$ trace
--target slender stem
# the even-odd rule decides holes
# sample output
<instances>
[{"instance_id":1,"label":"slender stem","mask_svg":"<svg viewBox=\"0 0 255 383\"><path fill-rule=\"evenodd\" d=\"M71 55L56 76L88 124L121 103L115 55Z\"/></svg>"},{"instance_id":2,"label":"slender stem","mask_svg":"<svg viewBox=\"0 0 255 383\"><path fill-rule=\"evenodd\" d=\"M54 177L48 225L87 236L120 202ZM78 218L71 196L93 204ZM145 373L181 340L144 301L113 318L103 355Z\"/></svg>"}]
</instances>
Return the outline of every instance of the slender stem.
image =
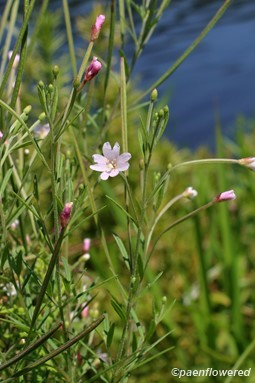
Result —
<instances>
[{"instance_id":1,"label":"slender stem","mask_svg":"<svg viewBox=\"0 0 255 383\"><path fill-rule=\"evenodd\" d=\"M160 219L171 206L172 206L178 201L182 198L183 198L183 194L179 194L168 202L160 212L155 219L150 231L146 240L145 250L145 254L147 254L148 249L152 235L157 224Z\"/></svg>"},{"instance_id":2,"label":"slender stem","mask_svg":"<svg viewBox=\"0 0 255 383\"><path fill-rule=\"evenodd\" d=\"M220 163L226 163L239 164L239 160L235 159L214 158L213 158L208 158L210 159L205 159L195 160L183 162L179 164L175 165L171 168L169 170L170 172L184 166L193 165L207 164Z\"/></svg>"},{"instance_id":3,"label":"slender stem","mask_svg":"<svg viewBox=\"0 0 255 383\"><path fill-rule=\"evenodd\" d=\"M46 291L48 285L55 266L58 259L59 253L63 239L65 230L63 229L62 229L59 237L54 249L48 268L42 284L41 289L38 296L35 308L33 314L30 327L30 335L32 331L39 313Z\"/></svg>"},{"instance_id":4,"label":"slender stem","mask_svg":"<svg viewBox=\"0 0 255 383\"><path fill-rule=\"evenodd\" d=\"M45 356L39 359L35 362L28 365L28 366L21 370L15 373L12 378L24 375L33 369L34 369L39 366L58 355L79 341L84 337L93 331L104 319L104 315L101 315L98 319L93 322L84 330L79 334L71 339L61 346L56 349ZM13 380L8 380L11 381Z\"/></svg>"},{"instance_id":5,"label":"slender stem","mask_svg":"<svg viewBox=\"0 0 255 383\"><path fill-rule=\"evenodd\" d=\"M201 211L206 209L212 206L215 202L214 200L206 204L193 211L170 224L167 228L163 230L154 243L153 247L148 257L148 261L150 259L153 253L158 242L165 233L180 223L184 221L193 216Z\"/></svg>"},{"instance_id":6,"label":"slender stem","mask_svg":"<svg viewBox=\"0 0 255 383\"><path fill-rule=\"evenodd\" d=\"M44 343L48 339L58 330L61 325L61 323L56 324L54 327L41 337L25 349L4 363L0 365L0 371L2 371L8 367L15 363L36 349Z\"/></svg>"},{"instance_id":7,"label":"slender stem","mask_svg":"<svg viewBox=\"0 0 255 383\"><path fill-rule=\"evenodd\" d=\"M110 255L108 248L107 243L104 232L101 226L96 213L97 209L92 189L89 178L85 169L85 168L79 148L76 138L72 129L70 127L69 131L72 137L74 144L76 153L80 167L82 174L83 180L88 192L88 196L94 219L97 227L100 234L102 243L107 259L112 271L114 270L113 264Z\"/></svg>"},{"instance_id":8,"label":"slender stem","mask_svg":"<svg viewBox=\"0 0 255 383\"><path fill-rule=\"evenodd\" d=\"M69 49L70 56L72 69L74 77L76 74L76 62L74 46L72 30L70 19L70 16L68 4L67 0L63 0L63 7L65 20L67 36L68 41Z\"/></svg>"},{"instance_id":9,"label":"slender stem","mask_svg":"<svg viewBox=\"0 0 255 383\"><path fill-rule=\"evenodd\" d=\"M121 57L120 65L121 69L120 94L121 92L121 117L122 137L123 152L128 152L128 148L127 127L127 103L126 94L127 94L126 89L126 85L125 64L124 59L125 58Z\"/></svg>"}]
</instances>

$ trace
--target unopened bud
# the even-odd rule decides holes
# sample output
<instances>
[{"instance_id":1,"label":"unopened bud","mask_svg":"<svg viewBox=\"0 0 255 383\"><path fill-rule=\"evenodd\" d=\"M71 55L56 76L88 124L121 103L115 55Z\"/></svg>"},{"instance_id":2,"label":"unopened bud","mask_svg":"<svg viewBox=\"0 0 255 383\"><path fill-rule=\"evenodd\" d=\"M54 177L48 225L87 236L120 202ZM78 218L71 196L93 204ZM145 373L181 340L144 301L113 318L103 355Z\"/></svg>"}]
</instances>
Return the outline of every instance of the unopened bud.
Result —
<instances>
[{"instance_id":1,"label":"unopened bud","mask_svg":"<svg viewBox=\"0 0 255 383\"><path fill-rule=\"evenodd\" d=\"M235 196L234 190L231 190L223 192L216 196L213 200L213 202L222 202L236 199L236 194Z\"/></svg>"},{"instance_id":2,"label":"unopened bud","mask_svg":"<svg viewBox=\"0 0 255 383\"><path fill-rule=\"evenodd\" d=\"M166 116L167 115L169 114L169 108L166 104L166 106L164 106L163 110Z\"/></svg>"},{"instance_id":3,"label":"unopened bud","mask_svg":"<svg viewBox=\"0 0 255 383\"><path fill-rule=\"evenodd\" d=\"M100 61L98 61L97 57L93 57L93 58L88 68L87 68L83 82L85 83L85 82L89 81L96 76L101 69L102 67L102 65Z\"/></svg>"},{"instance_id":4,"label":"unopened bud","mask_svg":"<svg viewBox=\"0 0 255 383\"><path fill-rule=\"evenodd\" d=\"M92 27L91 32L90 41L95 41L98 37L100 33L100 31L105 20L105 16L103 15L99 15L96 19L96 21L94 25Z\"/></svg>"},{"instance_id":5,"label":"unopened bud","mask_svg":"<svg viewBox=\"0 0 255 383\"><path fill-rule=\"evenodd\" d=\"M192 187L188 187L188 189L187 187L183 193L183 197L185 197L191 199L195 198L198 194L198 192Z\"/></svg>"},{"instance_id":6,"label":"unopened bud","mask_svg":"<svg viewBox=\"0 0 255 383\"><path fill-rule=\"evenodd\" d=\"M42 89L44 89L44 83L41 79L38 84L38 87Z\"/></svg>"},{"instance_id":7,"label":"unopened bud","mask_svg":"<svg viewBox=\"0 0 255 383\"><path fill-rule=\"evenodd\" d=\"M151 93L151 102L155 102L156 101L158 96L158 92L157 89L154 89Z\"/></svg>"},{"instance_id":8,"label":"unopened bud","mask_svg":"<svg viewBox=\"0 0 255 383\"><path fill-rule=\"evenodd\" d=\"M29 114L32 108L32 107L33 106L29 105L23 109L23 111L25 114Z\"/></svg>"},{"instance_id":9,"label":"unopened bud","mask_svg":"<svg viewBox=\"0 0 255 383\"><path fill-rule=\"evenodd\" d=\"M90 249L91 243L91 239L89 238L85 238L83 241L83 250L86 254Z\"/></svg>"},{"instance_id":10,"label":"unopened bud","mask_svg":"<svg viewBox=\"0 0 255 383\"><path fill-rule=\"evenodd\" d=\"M60 217L61 227L64 228L67 226L70 220L72 210L73 206L73 202L68 202L70 203L66 203L60 215Z\"/></svg>"},{"instance_id":11,"label":"unopened bud","mask_svg":"<svg viewBox=\"0 0 255 383\"><path fill-rule=\"evenodd\" d=\"M161 118L164 116L164 110L162 109L160 109L158 113L160 119Z\"/></svg>"},{"instance_id":12,"label":"unopened bud","mask_svg":"<svg viewBox=\"0 0 255 383\"><path fill-rule=\"evenodd\" d=\"M46 117L46 114L44 112L40 114L38 118L41 123Z\"/></svg>"},{"instance_id":13,"label":"unopened bud","mask_svg":"<svg viewBox=\"0 0 255 383\"><path fill-rule=\"evenodd\" d=\"M53 85L51 84L49 84L48 87L49 92L52 93L53 93L54 89Z\"/></svg>"},{"instance_id":14,"label":"unopened bud","mask_svg":"<svg viewBox=\"0 0 255 383\"><path fill-rule=\"evenodd\" d=\"M57 65L55 65L52 70L52 71L54 78L58 78L57 77L59 73L59 66Z\"/></svg>"},{"instance_id":15,"label":"unopened bud","mask_svg":"<svg viewBox=\"0 0 255 383\"><path fill-rule=\"evenodd\" d=\"M243 158L238 161L240 165L243 165L254 171L255 171L255 157L246 157L248 158Z\"/></svg>"}]
</instances>

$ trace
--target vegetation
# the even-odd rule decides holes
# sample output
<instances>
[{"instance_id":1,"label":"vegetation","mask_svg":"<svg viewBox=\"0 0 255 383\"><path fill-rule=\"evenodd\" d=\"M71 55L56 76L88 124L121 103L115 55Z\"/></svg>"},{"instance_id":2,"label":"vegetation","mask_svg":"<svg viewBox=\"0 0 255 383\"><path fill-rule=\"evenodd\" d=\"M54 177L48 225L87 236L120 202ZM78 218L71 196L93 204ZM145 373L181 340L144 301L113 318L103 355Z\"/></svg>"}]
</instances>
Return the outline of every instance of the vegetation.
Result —
<instances>
[{"instance_id":1,"label":"vegetation","mask_svg":"<svg viewBox=\"0 0 255 383\"><path fill-rule=\"evenodd\" d=\"M237 121L235 141L223 140L219 121L216 127L217 154L211 154L206 147L193 153L187 149L178 149L163 136L169 117L168 106L162 104L156 88L172 74L212 28L231 3L227 0L194 42L165 74L143 94L135 86L132 76L133 68L170 1L144 1L138 6L136 2L120 0L118 4L113 0L108 8L95 7L91 15L78 18L75 25L71 25L67 0L63 0L61 11L51 12L47 0L43 0L39 14L34 1L24 0L22 22L18 2L6 2L0 25L1 64L0 69L0 221L1 254L0 261L0 382L140 382L160 383L179 381L188 382L194 377L173 375L172 370L236 370L251 371L245 382L253 382L254 356L254 252L253 233L255 210L252 200L255 191L253 150L254 122L240 117ZM215 382L243 382L244 376L213 376ZM128 36L134 42L133 57L126 56L126 40ZM59 23L64 15L67 35L59 33ZM199 378L201 382L211 382L212 375ZM68 53L63 48L67 41Z\"/></svg>"}]
</instances>

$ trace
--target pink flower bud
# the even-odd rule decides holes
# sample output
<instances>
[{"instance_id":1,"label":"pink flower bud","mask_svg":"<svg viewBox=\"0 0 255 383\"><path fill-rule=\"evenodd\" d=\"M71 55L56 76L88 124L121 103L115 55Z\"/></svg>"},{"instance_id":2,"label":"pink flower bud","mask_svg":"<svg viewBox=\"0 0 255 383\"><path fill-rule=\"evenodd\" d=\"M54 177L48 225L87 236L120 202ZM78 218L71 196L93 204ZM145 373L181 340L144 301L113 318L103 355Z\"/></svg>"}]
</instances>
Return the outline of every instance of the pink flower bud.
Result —
<instances>
[{"instance_id":1,"label":"pink flower bud","mask_svg":"<svg viewBox=\"0 0 255 383\"><path fill-rule=\"evenodd\" d=\"M83 249L84 253L87 253L90 249L91 243L91 239L89 238L85 238L83 241Z\"/></svg>"},{"instance_id":2,"label":"pink flower bud","mask_svg":"<svg viewBox=\"0 0 255 383\"><path fill-rule=\"evenodd\" d=\"M213 201L216 202L221 202L226 201L233 200L237 197L236 196L234 192L234 190L228 190L230 191L226 191L221 193L215 197Z\"/></svg>"},{"instance_id":3,"label":"pink flower bud","mask_svg":"<svg viewBox=\"0 0 255 383\"><path fill-rule=\"evenodd\" d=\"M91 62L86 71L83 83L89 81L96 76L101 69L102 67L102 65L100 61L98 61L97 57L93 57L93 58Z\"/></svg>"},{"instance_id":4,"label":"pink flower bud","mask_svg":"<svg viewBox=\"0 0 255 383\"><path fill-rule=\"evenodd\" d=\"M61 227L64 228L67 226L70 220L72 210L73 206L73 202L70 202L65 204L64 208L61 213L60 216Z\"/></svg>"},{"instance_id":5,"label":"pink flower bud","mask_svg":"<svg viewBox=\"0 0 255 383\"><path fill-rule=\"evenodd\" d=\"M187 187L183 193L183 196L187 198L191 199L195 198L198 194L198 193L194 188L190 186L191 187Z\"/></svg>"},{"instance_id":6,"label":"pink flower bud","mask_svg":"<svg viewBox=\"0 0 255 383\"><path fill-rule=\"evenodd\" d=\"M85 306L82 310L81 314L82 318L86 318L88 315L89 311L89 307L87 306Z\"/></svg>"},{"instance_id":7,"label":"pink flower bud","mask_svg":"<svg viewBox=\"0 0 255 383\"><path fill-rule=\"evenodd\" d=\"M105 16L103 15L99 15L96 19L96 21L94 25L92 27L91 32L90 41L95 41L98 37L103 24L105 20Z\"/></svg>"},{"instance_id":8,"label":"pink flower bud","mask_svg":"<svg viewBox=\"0 0 255 383\"><path fill-rule=\"evenodd\" d=\"M239 164L243 165L254 171L255 171L255 157L246 157L248 158L243 158L239 160Z\"/></svg>"},{"instance_id":9,"label":"pink flower bud","mask_svg":"<svg viewBox=\"0 0 255 383\"><path fill-rule=\"evenodd\" d=\"M0 140L3 136L3 133L4 132L0 131Z\"/></svg>"}]
</instances>

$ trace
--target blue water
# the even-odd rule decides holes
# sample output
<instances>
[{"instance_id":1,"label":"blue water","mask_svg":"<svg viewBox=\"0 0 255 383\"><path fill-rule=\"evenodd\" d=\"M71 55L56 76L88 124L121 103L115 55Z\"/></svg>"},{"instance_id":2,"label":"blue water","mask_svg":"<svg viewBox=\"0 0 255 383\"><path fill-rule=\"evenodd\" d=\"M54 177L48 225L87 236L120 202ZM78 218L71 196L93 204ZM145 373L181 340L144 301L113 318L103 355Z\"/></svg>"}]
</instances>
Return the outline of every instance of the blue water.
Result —
<instances>
[{"instance_id":1,"label":"blue water","mask_svg":"<svg viewBox=\"0 0 255 383\"><path fill-rule=\"evenodd\" d=\"M169 106L171 110L171 117L166 135L180 146L196 147L205 144L214 147L215 115L219 114L224 134L233 137L237 115L243 114L249 117L255 116L255 1L236 1L228 10L216 26L206 37L198 47L167 81L159 89L161 94L168 94L170 98ZM169 68L200 32L222 3L221 1L206 2L189 0L185 1L176 0L172 2L161 21L157 33L144 53L136 69L136 74L140 74L142 87L148 87Z\"/></svg>"},{"instance_id":2,"label":"blue water","mask_svg":"<svg viewBox=\"0 0 255 383\"><path fill-rule=\"evenodd\" d=\"M236 117L241 114L250 117L255 117L255 0L234 0L232 4L215 27L206 37L198 47L167 81L159 87L159 94L166 99L171 111L171 117L166 132L167 137L179 146L188 146L192 148L205 144L214 147L214 132L216 113L220 116L223 131L226 136L233 136L235 127ZM154 34L135 67L132 77L141 88L145 90L149 88L176 60L196 37L209 21L223 2L219 0L172 0L172 1L157 27ZM93 5L102 4L107 8L111 2L105 0L83 1L69 0L71 17L86 15L91 9ZM59 0L51 0L50 5L54 8L58 8L63 3ZM131 57L132 46L128 43L127 51Z\"/></svg>"}]
</instances>

